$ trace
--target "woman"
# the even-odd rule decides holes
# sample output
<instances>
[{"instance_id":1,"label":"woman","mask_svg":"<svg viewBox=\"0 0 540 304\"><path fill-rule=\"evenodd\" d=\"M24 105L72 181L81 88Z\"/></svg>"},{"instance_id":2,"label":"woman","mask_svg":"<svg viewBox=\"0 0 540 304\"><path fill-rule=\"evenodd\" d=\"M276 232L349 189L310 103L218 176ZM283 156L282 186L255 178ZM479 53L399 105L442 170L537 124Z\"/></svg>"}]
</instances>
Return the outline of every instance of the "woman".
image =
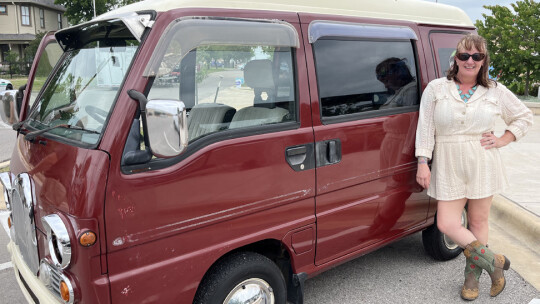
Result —
<instances>
[{"instance_id":1,"label":"woman","mask_svg":"<svg viewBox=\"0 0 540 304\"><path fill-rule=\"evenodd\" d=\"M478 281L483 269L487 271L492 279L491 296L497 296L505 287L505 280L503 270L509 269L510 261L504 256L493 252L487 248L488 236L488 216L490 211L493 195L502 191L507 183L498 149L524 136L532 123L532 112L504 86L488 79L489 57L485 40L477 35L469 34L459 41L453 63L446 78L436 79L428 84L421 99L420 114L417 130L416 147L415 155L418 159L417 182L423 187L428 189L428 195L438 200L437 220L438 228L463 248L466 257L465 282L461 292L461 298L473 301L478 295ZM492 133L497 116L502 117L508 126L503 135L499 138ZM468 201L469 230L461 225L461 213ZM431 172L426 162L433 158Z\"/></svg>"}]
</instances>

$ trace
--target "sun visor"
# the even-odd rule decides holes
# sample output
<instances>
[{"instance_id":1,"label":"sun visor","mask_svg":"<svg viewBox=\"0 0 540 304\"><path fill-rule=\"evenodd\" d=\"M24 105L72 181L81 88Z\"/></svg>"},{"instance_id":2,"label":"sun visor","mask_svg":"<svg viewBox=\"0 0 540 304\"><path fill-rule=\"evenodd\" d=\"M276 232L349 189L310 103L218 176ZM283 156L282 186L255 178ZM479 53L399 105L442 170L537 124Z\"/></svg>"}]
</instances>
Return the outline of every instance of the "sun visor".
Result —
<instances>
[{"instance_id":1,"label":"sun visor","mask_svg":"<svg viewBox=\"0 0 540 304\"><path fill-rule=\"evenodd\" d=\"M163 33L147 66L144 73L144 77L152 77L157 75L162 59L168 51L174 50L174 55L182 58L192 50L201 45L240 45L253 46L251 45L299 48L299 39L298 34L294 27L290 24L285 22L274 20L243 19L229 18L224 19L203 17L190 17L188 18L180 18L171 23Z\"/></svg>"},{"instance_id":2,"label":"sun visor","mask_svg":"<svg viewBox=\"0 0 540 304\"><path fill-rule=\"evenodd\" d=\"M367 39L418 40L415 32L411 28L403 26L378 25L353 23L317 20L310 23L308 30L309 38L309 42L312 44L320 39L327 38L334 38Z\"/></svg>"}]
</instances>

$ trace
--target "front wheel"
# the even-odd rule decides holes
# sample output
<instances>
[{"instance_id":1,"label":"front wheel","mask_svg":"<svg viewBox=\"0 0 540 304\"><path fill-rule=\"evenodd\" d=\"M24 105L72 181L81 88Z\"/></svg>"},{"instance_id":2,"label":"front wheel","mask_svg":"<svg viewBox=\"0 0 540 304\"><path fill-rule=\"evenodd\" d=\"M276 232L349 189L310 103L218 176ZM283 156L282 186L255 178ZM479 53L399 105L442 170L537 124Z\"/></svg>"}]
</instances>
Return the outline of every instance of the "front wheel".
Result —
<instances>
[{"instance_id":1,"label":"front wheel","mask_svg":"<svg viewBox=\"0 0 540 304\"><path fill-rule=\"evenodd\" d=\"M427 253L433 258L437 260L444 261L450 260L458 256L462 251L458 244L457 244L446 235L439 230L437 226L437 221L435 216L435 220L434 224L422 232L422 239L424 248ZM467 209L463 209L461 222L464 227L468 227Z\"/></svg>"},{"instance_id":2,"label":"front wheel","mask_svg":"<svg viewBox=\"0 0 540 304\"><path fill-rule=\"evenodd\" d=\"M247 252L239 252L231 255L225 258L213 267L205 277L201 283L196 295L194 303L201 304L245 304L250 303L273 304L286 304L286 287L284 277L276 264L266 257L257 253Z\"/></svg>"}]
</instances>

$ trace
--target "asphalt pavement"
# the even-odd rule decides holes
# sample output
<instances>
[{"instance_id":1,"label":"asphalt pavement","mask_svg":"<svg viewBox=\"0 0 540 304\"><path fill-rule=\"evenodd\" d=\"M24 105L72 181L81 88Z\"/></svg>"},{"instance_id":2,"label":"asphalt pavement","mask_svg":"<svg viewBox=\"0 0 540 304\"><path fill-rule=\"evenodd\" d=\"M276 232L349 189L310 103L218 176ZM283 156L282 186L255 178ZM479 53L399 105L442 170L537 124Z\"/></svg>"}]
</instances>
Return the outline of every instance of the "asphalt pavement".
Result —
<instances>
[{"instance_id":1,"label":"asphalt pavement","mask_svg":"<svg viewBox=\"0 0 540 304\"><path fill-rule=\"evenodd\" d=\"M6 124L0 119L0 163L1 163L10 159L15 145L16 132L10 126Z\"/></svg>"}]
</instances>

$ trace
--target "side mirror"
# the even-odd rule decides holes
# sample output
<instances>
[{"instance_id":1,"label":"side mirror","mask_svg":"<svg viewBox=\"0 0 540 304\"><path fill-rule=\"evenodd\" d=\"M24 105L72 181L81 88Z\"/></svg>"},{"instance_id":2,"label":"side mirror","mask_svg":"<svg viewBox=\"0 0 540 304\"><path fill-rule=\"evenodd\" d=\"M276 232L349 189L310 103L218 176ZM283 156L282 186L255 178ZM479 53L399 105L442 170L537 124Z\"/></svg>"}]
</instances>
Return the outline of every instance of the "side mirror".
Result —
<instances>
[{"instance_id":1,"label":"side mirror","mask_svg":"<svg viewBox=\"0 0 540 304\"><path fill-rule=\"evenodd\" d=\"M19 122L20 105L17 102L16 95L18 90L7 90L9 91L4 91L0 93L1 94L0 98L1 102L0 109L0 115L3 121L10 126L14 124Z\"/></svg>"},{"instance_id":2,"label":"side mirror","mask_svg":"<svg viewBox=\"0 0 540 304\"><path fill-rule=\"evenodd\" d=\"M146 105L146 118L148 130L148 134L151 150L155 156L163 158L170 158L181 154L187 146L188 142L188 132L186 112L184 102L173 100L150 100Z\"/></svg>"}]
</instances>

